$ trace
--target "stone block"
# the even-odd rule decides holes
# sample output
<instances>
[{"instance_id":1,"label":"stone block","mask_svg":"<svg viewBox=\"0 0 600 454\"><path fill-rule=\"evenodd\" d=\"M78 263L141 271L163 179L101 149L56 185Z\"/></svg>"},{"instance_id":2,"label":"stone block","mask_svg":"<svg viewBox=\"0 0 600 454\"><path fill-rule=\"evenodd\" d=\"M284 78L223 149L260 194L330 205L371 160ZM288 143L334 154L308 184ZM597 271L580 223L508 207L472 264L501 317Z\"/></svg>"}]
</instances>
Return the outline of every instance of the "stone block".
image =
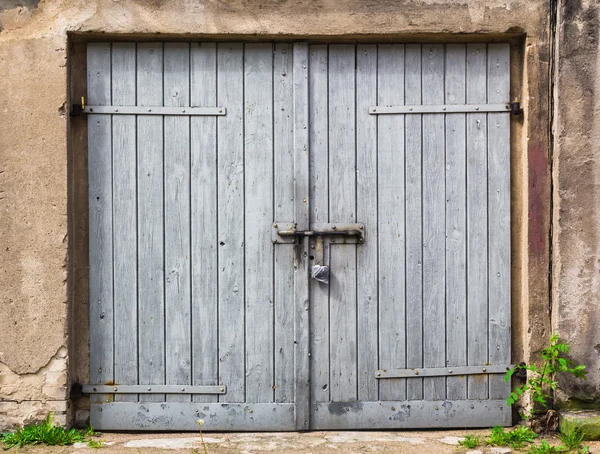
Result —
<instances>
[{"instance_id":1,"label":"stone block","mask_svg":"<svg viewBox=\"0 0 600 454\"><path fill-rule=\"evenodd\" d=\"M588 440L592 441L596 440L600 440L600 411L565 411L560 413L560 419L559 428L561 432L565 432L574 428L579 428L582 432L584 436L584 440Z\"/></svg>"}]
</instances>

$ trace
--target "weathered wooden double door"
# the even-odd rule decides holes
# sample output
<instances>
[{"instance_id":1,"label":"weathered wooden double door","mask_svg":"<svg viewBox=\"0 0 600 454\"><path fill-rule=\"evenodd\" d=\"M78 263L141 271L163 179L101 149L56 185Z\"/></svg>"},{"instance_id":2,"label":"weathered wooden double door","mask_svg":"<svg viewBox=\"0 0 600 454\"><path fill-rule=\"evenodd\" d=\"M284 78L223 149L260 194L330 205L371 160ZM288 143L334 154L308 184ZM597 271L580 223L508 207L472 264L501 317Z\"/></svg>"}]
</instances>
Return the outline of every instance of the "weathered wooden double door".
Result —
<instances>
[{"instance_id":1,"label":"weathered wooden double door","mask_svg":"<svg viewBox=\"0 0 600 454\"><path fill-rule=\"evenodd\" d=\"M88 94L84 111L88 116L91 382L83 388L91 394L92 424L97 429L144 430L196 430L198 418L205 420L204 430L273 430L472 427L510 424L510 409L503 403L509 389L502 376L510 361L510 245L509 46L504 44L461 44L311 45L304 43L147 43L116 42L88 44ZM320 266L318 280L311 277L315 265Z\"/></svg>"}]
</instances>

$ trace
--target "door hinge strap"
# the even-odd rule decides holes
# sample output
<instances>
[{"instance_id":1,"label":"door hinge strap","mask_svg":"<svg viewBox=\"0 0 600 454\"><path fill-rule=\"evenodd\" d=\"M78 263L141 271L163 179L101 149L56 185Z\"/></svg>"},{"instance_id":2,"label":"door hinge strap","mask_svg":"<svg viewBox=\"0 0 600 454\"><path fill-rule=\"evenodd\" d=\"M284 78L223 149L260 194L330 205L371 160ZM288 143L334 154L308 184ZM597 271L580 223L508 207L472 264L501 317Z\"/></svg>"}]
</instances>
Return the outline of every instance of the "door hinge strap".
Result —
<instances>
[{"instance_id":1,"label":"door hinge strap","mask_svg":"<svg viewBox=\"0 0 600 454\"><path fill-rule=\"evenodd\" d=\"M86 384L82 386L83 393L92 394L226 394L227 390L226 386L197 386L175 385L106 385Z\"/></svg>"},{"instance_id":2,"label":"door hinge strap","mask_svg":"<svg viewBox=\"0 0 600 454\"><path fill-rule=\"evenodd\" d=\"M513 365L484 365L482 366L467 366L439 368L426 368L377 370L374 377L378 379L395 378L418 378L423 377L446 376L474 375L487 374L505 374Z\"/></svg>"},{"instance_id":3,"label":"door hinge strap","mask_svg":"<svg viewBox=\"0 0 600 454\"><path fill-rule=\"evenodd\" d=\"M150 106L106 106L88 105L82 108L78 105L73 105L73 111L77 111L84 114L100 114L123 115L147 115L192 116L222 116L226 115L226 108L222 107L172 107Z\"/></svg>"},{"instance_id":4,"label":"door hinge strap","mask_svg":"<svg viewBox=\"0 0 600 454\"><path fill-rule=\"evenodd\" d=\"M480 113L497 112L514 113L512 105L517 103L505 103L501 104L487 104L465 105L400 105L396 106L386 105L373 106L369 108L369 114L374 115L397 114L417 114L440 113Z\"/></svg>"}]
</instances>

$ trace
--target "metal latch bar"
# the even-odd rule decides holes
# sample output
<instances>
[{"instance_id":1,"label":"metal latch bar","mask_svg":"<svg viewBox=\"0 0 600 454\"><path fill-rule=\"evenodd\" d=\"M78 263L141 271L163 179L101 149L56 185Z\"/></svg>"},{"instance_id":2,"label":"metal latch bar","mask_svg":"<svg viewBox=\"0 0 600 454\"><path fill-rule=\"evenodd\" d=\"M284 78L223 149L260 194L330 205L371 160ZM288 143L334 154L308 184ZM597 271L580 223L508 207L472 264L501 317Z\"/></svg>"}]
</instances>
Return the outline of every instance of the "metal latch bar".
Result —
<instances>
[{"instance_id":1,"label":"metal latch bar","mask_svg":"<svg viewBox=\"0 0 600 454\"><path fill-rule=\"evenodd\" d=\"M513 365L484 365L482 366L466 366L439 368L425 368L403 369L377 370L374 377L378 379L395 378L413 378L426 377L447 376L470 375L493 374L505 374Z\"/></svg>"},{"instance_id":2,"label":"metal latch bar","mask_svg":"<svg viewBox=\"0 0 600 454\"><path fill-rule=\"evenodd\" d=\"M512 113L512 108L511 103L506 103L502 104L489 104L467 105L401 105L395 106L387 105L373 106L369 108L369 114L373 115L388 114L416 114L439 113L474 113L501 112Z\"/></svg>"},{"instance_id":3,"label":"metal latch bar","mask_svg":"<svg viewBox=\"0 0 600 454\"><path fill-rule=\"evenodd\" d=\"M336 237L330 241L339 244L351 244L364 243L365 239L365 233L364 224L356 223L327 223L311 224L309 230L298 230L295 223L283 222L274 222L272 229L272 241L276 244L293 244L300 243L303 238Z\"/></svg>"},{"instance_id":4,"label":"metal latch bar","mask_svg":"<svg viewBox=\"0 0 600 454\"><path fill-rule=\"evenodd\" d=\"M105 106L89 105L80 110L85 114L101 114L124 115L165 115L188 116L222 116L226 115L226 108L222 107L181 107L145 106Z\"/></svg>"},{"instance_id":5,"label":"metal latch bar","mask_svg":"<svg viewBox=\"0 0 600 454\"><path fill-rule=\"evenodd\" d=\"M211 386L213 385L201 386L171 385L104 385L86 384L82 386L83 392L89 394L226 394L227 390L226 386Z\"/></svg>"}]
</instances>

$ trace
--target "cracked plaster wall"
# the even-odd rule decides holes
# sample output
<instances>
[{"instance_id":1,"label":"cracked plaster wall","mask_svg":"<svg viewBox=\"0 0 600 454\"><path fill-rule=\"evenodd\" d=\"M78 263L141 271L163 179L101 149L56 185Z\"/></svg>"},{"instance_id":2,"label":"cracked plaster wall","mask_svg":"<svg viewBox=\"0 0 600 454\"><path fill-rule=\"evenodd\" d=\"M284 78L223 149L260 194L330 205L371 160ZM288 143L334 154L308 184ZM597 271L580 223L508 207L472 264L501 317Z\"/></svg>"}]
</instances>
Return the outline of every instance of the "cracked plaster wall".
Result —
<instances>
[{"instance_id":1,"label":"cracked plaster wall","mask_svg":"<svg viewBox=\"0 0 600 454\"><path fill-rule=\"evenodd\" d=\"M67 410L67 394L44 391L50 373L61 383L68 368L70 380L84 382L87 377L86 189L84 152L74 148L74 157L68 154L67 79L69 35L74 43L101 36L159 37L230 39L244 37L252 39L356 39L421 41L509 39L513 44L511 75L514 81L511 96L520 99L526 108L525 120L513 122L512 187L513 252L513 359L526 360L544 344L549 330L548 304L549 198L547 107L549 48L547 0L454 0L449 14L448 0L39 0L9 0L0 3L0 177L0 302L3 312L0 322L0 403L5 420L0 419L0 427L25 422L60 404ZM56 357L66 346L70 347L66 357Z\"/></svg>"}]
</instances>

